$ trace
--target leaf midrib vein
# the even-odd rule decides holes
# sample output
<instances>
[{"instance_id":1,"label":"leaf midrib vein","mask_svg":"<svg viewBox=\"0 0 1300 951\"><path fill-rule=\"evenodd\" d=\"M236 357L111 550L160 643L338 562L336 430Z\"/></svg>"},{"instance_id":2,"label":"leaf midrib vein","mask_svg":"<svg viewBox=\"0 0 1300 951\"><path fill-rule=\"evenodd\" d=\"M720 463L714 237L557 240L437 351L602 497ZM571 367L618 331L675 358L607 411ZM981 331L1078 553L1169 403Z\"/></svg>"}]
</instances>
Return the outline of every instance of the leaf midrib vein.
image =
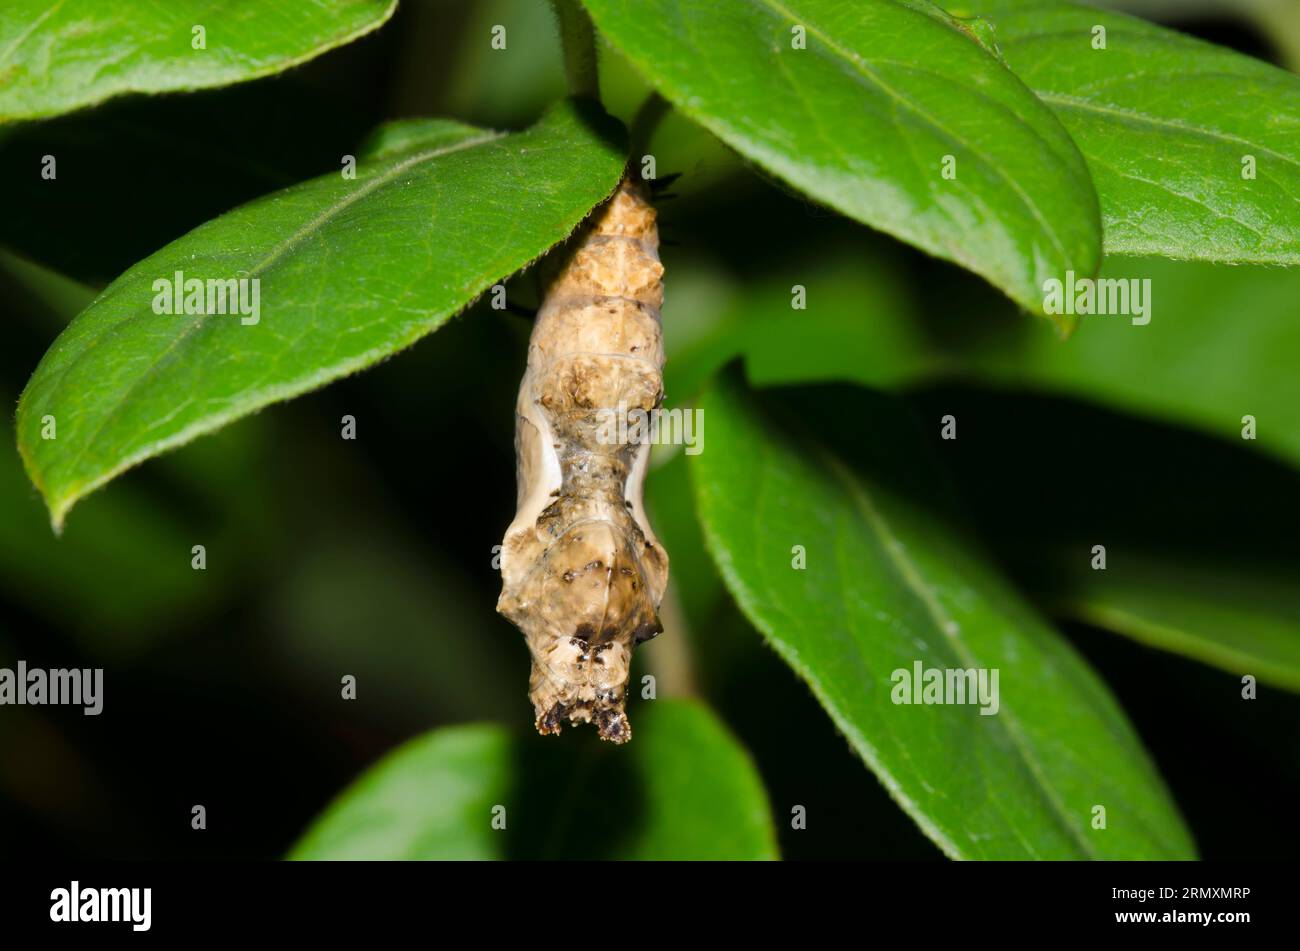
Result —
<instances>
[{"instance_id":1,"label":"leaf midrib vein","mask_svg":"<svg viewBox=\"0 0 1300 951\"><path fill-rule=\"evenodd\" d=\"M921 602L938 629L964 663L971 668L980 666L961 640L950 633L949 625L955 625L922 577L918 568L897 545L891 526L875 507L862 484L834 454L822 449L820 453L830 470L844 487L872 533L879 538L882 550L893 564L906 585ZM1051 805L1053 814L1086 855L1097 858L1097 854L1078 828L1068 820L1068 815L1037 758L1027 744L1022 730L1007 703L1002 703L999 713L1006 718L999 721L1024 763L1038 782L1037 787Z\"/></svg>"},{"instance_id":2,"label":"leaf midrib vein","mask_svg":"<svg viewBox=\"0 0 1300 951\"><path fill-rule=\"evenodd\" d=\"M1281 160L1286 163L1300 167L1300 161L1255 142L1234 135L1155 116L1149 113L1098 104L1069 94L1040 91L1036 90L1036 94L1043 100L1063 109L1090 112L1177 131L1189 135L1202 137L1249 148Z\"/></svg>"}]
</instances>

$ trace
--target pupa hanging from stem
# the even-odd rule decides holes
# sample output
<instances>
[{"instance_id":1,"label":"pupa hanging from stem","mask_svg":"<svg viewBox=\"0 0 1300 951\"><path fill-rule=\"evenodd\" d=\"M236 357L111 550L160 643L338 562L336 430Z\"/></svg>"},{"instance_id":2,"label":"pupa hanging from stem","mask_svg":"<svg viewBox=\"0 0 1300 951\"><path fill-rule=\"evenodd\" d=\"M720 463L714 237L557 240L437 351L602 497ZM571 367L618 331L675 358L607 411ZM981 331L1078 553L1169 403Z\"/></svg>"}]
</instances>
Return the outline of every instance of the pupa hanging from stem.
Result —
<instances>
[{"instance_id":1,"label":"pupa hanging from stem","mask_svg":"<svg viewBox=\"0 0 1300 951\"><path fill-rule=\"evenodd\" d=\"M602 738L621 744L632 736L624 707L632 648L662 631L657 611L667 582L668 559L647 521L641 498L650 447L648 440L619 442L611 433L645 432L644 422L662 403L663 348L660 315L663 293L655 212L643 184L627 177L574 240L572 252L550 284L536 319L517 405L516 434L518 509L502 545L503 590L496 608L524 632L532 657L530 693L539 733L559 733L563 721L595 723Z\"/></svg>"}]
</instances>

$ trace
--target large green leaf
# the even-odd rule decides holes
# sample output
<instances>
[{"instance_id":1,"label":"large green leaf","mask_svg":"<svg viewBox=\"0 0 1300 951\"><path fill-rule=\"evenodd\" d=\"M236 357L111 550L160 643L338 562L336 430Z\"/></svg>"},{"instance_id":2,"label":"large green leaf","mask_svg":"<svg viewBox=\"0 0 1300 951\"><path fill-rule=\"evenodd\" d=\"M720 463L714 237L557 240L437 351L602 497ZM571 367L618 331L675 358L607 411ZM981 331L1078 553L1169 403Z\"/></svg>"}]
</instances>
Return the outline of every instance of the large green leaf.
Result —
<instances>
[{"instance_id":1,"label":"large green leaf","mask_svg":"<svg viewBox=\"0 0 1300 951\"><path fill-rule=\"evenodd\" d=\"M1059 116L1087 159L1101 202L1107 252L1160 255L1227 262L1300 264L1300 78L1267 64L1127 16L1061 0L963 0L950 8L972 9L996 24L996 42L1007 63ZM1093 49L1094 27L1105 28L1105 49ZM1254 156L1255 178L1243 178L1243 158Z\"/></svg>"},{"instance_id":2,"label":"large green leaf","mask_svg":"<svg viewBox=\"0 0 1300 951\"><path fill-rule=\"evenodd\" d=\"M155 93L220 86L278 73L379 28L396 10L396 0L333 0L329 3L292 4L274 0L248 0L235 4L214 4L208 0L115 0L111 3L81 3L64 0L10 0L0 7L0 122L50 116L88 106L124 93ZM204 27L203 49L196 49L195 27Z\"/></svg>"},{"instance_id":3,"label":"large green leaf","mask_svg":"<svg viewBox=\"0 0 1300 951\"><path fill-rule=\"evenodd\" d=\"M1096 195L1081 156L1058 120L966 30L927 5L886 0L713 0L584 0L599 28L669 100L752 161L841 212L979 273L1029 310L1042 312L1043 282L1066 271L1091 274L1099 265L1101 238ZM945 155L955 157L955 180L941 175ZM792 49L794 27L805 29L806 49Z\"/></svg>"},{"instance_id":4,"label":"large green leaf","mask_svg":"<svg viewBox=\"0 0 1300 951\"><path fill-rule=\"evenodd\" d=\"M127 271L72 323L42 360L20 401L17 438L29 473L45 496L57 527L75 501L130 466L278 400L287 399L381 360L431 332L495 282L526 265L569 235L583 217L615 187L625 160L616 126L569 101L554 108L533 129L507 136L449 122L418 121L378 136L372 157L362 156L354 181L334 174L291 187L207 223ZM161 315L154 312L155 280L171 281L176 271L191 279L258 279L261 315ZM42 417L57 419L57 440L41 439Z\"/></svg>"},{"instance_id":5,"label":"large green leaf","mask_svg":"<svg viewBox=\"0 0 1300 951\"><path fill-rule=\"evenodd\" d=\"M827 390L786 406L811 428L851 419L851 431L838 434L848 453L796 436L730 376L702 403L711 432L706 451L692 460L700 514L712 552L741 608L812 690L852 745L904 809L949 856L967 858L1187 858L1194 848L1162 783L1118 705L1087 665L1028 608L946 516L930 464L893 402L852 389ZM984 716L976 706L894 704L893 671L912 672L916 664L939 669L989 668L999 670L999 712ZM1106 829L1092 827L1095 806L1106 808ZM802 571L791 560L796 544L807 552Z\"/></svg>"},{"instance_id":6,"label":"large green leaf","mask_svg":"<svg viewBox=\"0 0 1300 951\"><path fill-rule=\"evenodd\" d=\"M594 742L591 736L575 730L558 739L517 736L491 724L440 729L409 742L368 771L327 808L289 854L294 859L378 859L401 860L525 858L644 859L776 859L775 835L765 793L749 757L705 708L692 703L660 699L638 708L634 741L625 750ZM494 808L504 822L504 829L493 828Z\"/></svg>"}]
</instances>

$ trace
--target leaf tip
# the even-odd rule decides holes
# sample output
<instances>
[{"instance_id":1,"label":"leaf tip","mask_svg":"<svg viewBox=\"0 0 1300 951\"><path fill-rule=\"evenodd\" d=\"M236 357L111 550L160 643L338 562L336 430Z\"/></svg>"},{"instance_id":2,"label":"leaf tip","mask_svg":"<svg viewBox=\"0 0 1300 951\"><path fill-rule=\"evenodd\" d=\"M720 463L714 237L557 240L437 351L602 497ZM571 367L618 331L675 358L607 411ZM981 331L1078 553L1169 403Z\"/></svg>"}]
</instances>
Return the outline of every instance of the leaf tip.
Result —
<instances>
[{"instance_id":1,"label":"leaf tip","mask_svg":"<svg viewBox=\"0 0 1300 951\"><path fill-rule=\"evenodd\" d=\"M46 502L50 515L51 530L56 538L60 538L63 533L67 514L75 503L75 499L68 499L56 500L47 498Z\"/></svg>"},{"instance_id":2,"label":"leaf tip","mask_svg":"<svg viewBox=\"0 0 1300 951\"><path fill-rule=\"evenodd\" d=\"M1074 315L1059 314L1046 316L1060 341L1070 340L1079 326L1079 318Z\"/></svg>"}]
</instances>

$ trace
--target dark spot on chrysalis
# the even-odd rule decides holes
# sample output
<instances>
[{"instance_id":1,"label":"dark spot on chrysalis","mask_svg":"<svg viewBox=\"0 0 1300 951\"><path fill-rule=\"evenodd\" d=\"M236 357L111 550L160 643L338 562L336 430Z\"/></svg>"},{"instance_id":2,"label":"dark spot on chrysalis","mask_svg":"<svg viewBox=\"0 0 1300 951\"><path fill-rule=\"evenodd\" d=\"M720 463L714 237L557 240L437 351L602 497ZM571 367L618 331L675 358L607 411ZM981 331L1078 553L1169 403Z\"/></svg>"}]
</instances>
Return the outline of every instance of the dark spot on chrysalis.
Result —
<instances>
[{"instance_id":1,"label":"dark spot on chrysalis","mask_svg":"<svg viewBox=\"0 0 1300 951\"><path fill-rule=\"evenodd\" d=\"M644 621L638 625L633 634L633 646L638 645L653 638L663 631L662 625L657 617L650 621Z\"/></svg>"},{"instance_id":2,"label":"dark spot on chrysalis","mask_svg":"<svg viewBox=\"0 0 1300 951\"><path fill-rule=\"evenodd\" d=\"M615 710L604 709L597 712L597 724L601 737L616 743L622 743L626 738L626 725L623 715Z\"/></svg>"},{"instance_id":3,"label":"dark spot on chrysalis","mask_svg":"<svg viewBox=\"0 0 1300 951\"><path fill-rule=\"evenodd\" d=\"M561 730L561 723L565 712L563 703L557 702L552 707L539 721L538 726L539 732L546 734L559 734Z\"/></svg>"}]
</instances>

